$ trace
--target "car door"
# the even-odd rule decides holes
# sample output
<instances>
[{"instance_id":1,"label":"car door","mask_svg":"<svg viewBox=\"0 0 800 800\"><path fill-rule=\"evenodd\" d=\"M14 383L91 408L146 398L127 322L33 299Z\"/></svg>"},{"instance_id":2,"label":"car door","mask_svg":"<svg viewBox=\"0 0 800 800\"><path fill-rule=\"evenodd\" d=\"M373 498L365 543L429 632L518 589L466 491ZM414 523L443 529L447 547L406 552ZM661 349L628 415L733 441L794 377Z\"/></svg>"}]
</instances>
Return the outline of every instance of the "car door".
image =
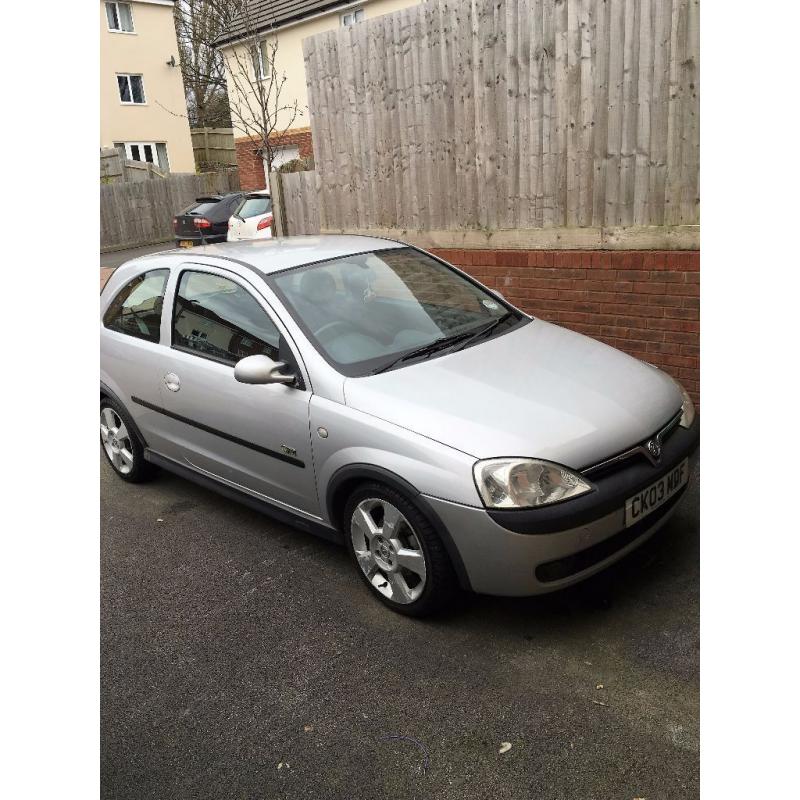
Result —
<instances>
[{"instance_id":1,"label":"car door","mask_svg":"<svg viewBox=\"0 0 800 800\"><path fill-rule=\"evenodd\" d=\"M273 502L315 515L319 511L312 463L309 424L309 406L311 394L285 330L252 285L227 270L203 265L185 264L178 268L167 295L171 311L168 346L164 347L160 367L160 397L170 432L166 455L197 470ZM262 353L288 363L301 380L297 386L243 384L234 379L234 365L243 357Z\"/></svg>"}]
</instances>

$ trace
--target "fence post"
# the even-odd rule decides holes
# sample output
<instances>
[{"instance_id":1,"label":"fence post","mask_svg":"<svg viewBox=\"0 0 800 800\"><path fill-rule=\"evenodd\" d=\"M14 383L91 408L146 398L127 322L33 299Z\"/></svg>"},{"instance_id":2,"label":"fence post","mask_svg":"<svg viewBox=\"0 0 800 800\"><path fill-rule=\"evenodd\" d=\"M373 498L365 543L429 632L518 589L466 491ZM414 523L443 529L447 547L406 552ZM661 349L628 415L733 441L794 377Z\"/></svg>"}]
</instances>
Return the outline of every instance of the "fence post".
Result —
<instances>
[{"instance_id":1,"label":"fence post","mask_svg":"<svg viewBox=\"0 0 800 800\"><path fill-rule=\"evenodd\" d=\"M273 198L273 208L275 203L275 196L277 193L278 207L279 213L276 228L281 229L275 233L280 236L288 236L288 223L285 206L283 175L279 172L271 172L269 175L269 181ZM275 214L272 219L275 221ZM273 191L277 188L277 192Z\"/></svg>"}]
</instances>

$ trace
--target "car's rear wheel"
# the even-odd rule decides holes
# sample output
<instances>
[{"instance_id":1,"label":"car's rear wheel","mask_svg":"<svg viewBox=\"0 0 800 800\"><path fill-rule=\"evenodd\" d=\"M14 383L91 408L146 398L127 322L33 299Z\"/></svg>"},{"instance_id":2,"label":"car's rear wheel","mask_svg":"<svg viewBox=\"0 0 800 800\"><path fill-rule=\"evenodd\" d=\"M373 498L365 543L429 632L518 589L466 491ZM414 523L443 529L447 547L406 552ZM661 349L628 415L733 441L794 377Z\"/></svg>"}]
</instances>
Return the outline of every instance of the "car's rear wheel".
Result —
<instances>
[{"instance_id":1,"label":"car's rear wheel","mask_svg":"<svg viewBox=\"0 0 800 800\"><path fill-rule=\"evenodd\" d=\"M119 477L129 482L138 482L151 478L155 468L144 459L144 450L131 421L126 412L108 397L102 397L100 404L100 437L103 450L110 464Z\"/></svg>"},{"instance_id":2,"label":"car's rear wheel","mask_svg":"<svg viewBox=\"0 0 800 800\"><path fill-rule=\"evenodd\" d=\"M344 515L346 540L362 577L374 595L393 610L411 616L427 615L450 604L457 592L457 580L445 548L429 521L412 502L395 490L379 484L369 484L361 487L349 498Z\"/></svg>"}]
</instances>

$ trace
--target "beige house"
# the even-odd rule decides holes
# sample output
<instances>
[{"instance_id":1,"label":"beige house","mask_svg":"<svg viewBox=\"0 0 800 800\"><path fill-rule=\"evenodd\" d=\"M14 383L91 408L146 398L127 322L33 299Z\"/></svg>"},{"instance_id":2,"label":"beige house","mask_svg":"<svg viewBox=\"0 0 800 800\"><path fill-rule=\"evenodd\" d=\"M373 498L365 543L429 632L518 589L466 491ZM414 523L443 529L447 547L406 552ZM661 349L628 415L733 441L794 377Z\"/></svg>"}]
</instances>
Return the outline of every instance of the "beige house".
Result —
<instances>
[{"instance_id":1,"label":"beige house","mask_svg":"<svg viewBox=\"0 0 800 800\"><path fill-rule=\"evenodd\" d=\"M195 172L195 167L183 85L178 59L178 50L173 15L173 0L134 0L130 2L100 1L100 90L101 110L100 147L117 147L130 160L150 162L162 169L174 172Z\"/></svg>"},{"instance_id":2,"label":"beige house","mask_svg":"<svg viewBox=\"0 0 800 800\"><path fill-rule=\"evenodd\" d=\"M234 78L233 71L248 69L255 80L260 60L247 53L252 41L252 28L264 35L261 46L270 39L277 40L276 66L279 75L287 75L281 94L281 105L292 105L296 99L301 114L292 122L288 113L278 120L278 128L282 130L291 125L279 142L279 151L273 168L283 162L313 155L313 144L309 126L308 105L302 42L307 37L342 26L358 24L366 20L418 4L422 0L364 0L360 2L347 2L327 0L248 0L252 25L250 31L243 25L220 39L218 45L225 58L228 92L231 105L237 104L242 110L254 105L252 96L249 103L237 94L251 86L250 81ZM234 118L233 122L241 185L243 189L265 188L264 161L249 138Z\"/></svg>"}]
</instances>

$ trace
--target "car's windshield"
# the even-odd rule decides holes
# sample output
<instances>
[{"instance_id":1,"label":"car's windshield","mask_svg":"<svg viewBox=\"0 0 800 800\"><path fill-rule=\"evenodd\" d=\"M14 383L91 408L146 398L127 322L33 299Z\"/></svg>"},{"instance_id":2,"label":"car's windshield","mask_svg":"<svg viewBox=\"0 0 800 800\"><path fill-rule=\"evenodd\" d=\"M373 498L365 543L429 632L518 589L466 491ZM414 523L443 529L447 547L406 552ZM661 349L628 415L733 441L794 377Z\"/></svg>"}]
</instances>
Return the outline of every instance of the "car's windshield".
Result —
<instances>
[{"instance_id":1,"label":"car's windshield","mask_svg":"<svg viewBox=\"0 0 800 800\"><path fill-rule=\"evenodd\" d=\"M468 336L492 325L491 335L498 335L525 318L498 298L433 258L412 248L396 248L354 255L290 270L273 275L271 283L297 321L327 359L342 373L349 376L363 375L411 362L416 358L434 357L439 342L445 350L449 340L465 342ZM409 361L400 361L405 354Z\"/></svg>"}]
</instances>

